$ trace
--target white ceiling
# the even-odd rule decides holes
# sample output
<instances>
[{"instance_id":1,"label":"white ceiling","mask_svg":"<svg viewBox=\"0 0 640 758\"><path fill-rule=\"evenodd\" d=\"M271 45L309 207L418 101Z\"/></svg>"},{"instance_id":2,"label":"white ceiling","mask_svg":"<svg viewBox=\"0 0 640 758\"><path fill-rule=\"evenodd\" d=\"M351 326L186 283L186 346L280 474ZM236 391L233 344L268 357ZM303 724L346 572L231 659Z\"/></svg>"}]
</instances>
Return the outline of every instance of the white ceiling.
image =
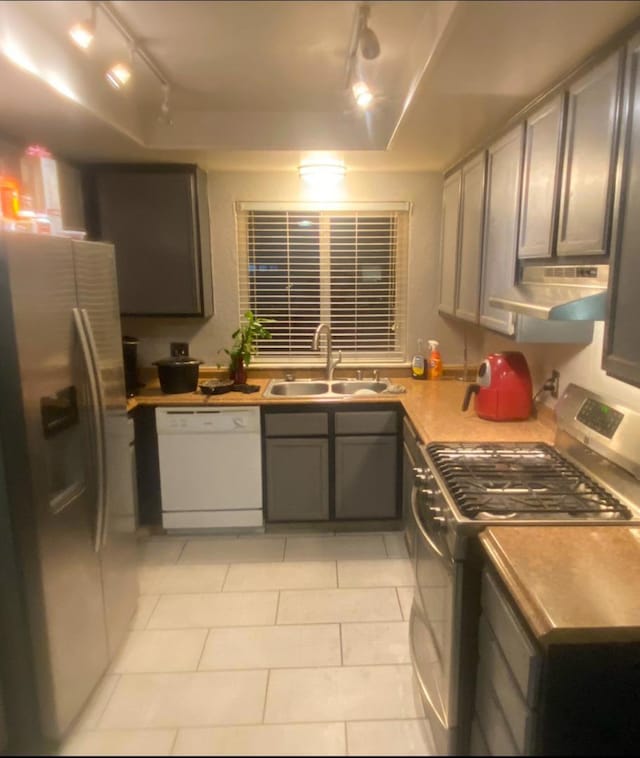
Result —
<instances>
[{"instance_id":1,"label":"white ceiling","mask_svg":"<svg viewBox=\"0 0 640 758\"><path fill-rule=\"evenodd\" d=\"M276 2L157 2L125 0L110 3L171 84L171 127L158 119L162 93L159 83L135 55L132 85L121 93L110 90L102 75L110 60L128 60L127 48L104 14L98 11L98 34L89 54L75 49L66 35L71 23L89 16L90 3L77 2L0 2L0 131L21 141L40 142L61 155L78 160L151 160L196 161L206 168L224 170L293 169L308 150L331 151L343 157L352 170L443 170L489 136L495 128L640 14L640 2L371 2L370 25L380 39L381 53L374 61L357 60L357 68L376 94L375 104L365 115L354 108L344 73L359 2L290 1Z\"/></svg>"}]
</instances>

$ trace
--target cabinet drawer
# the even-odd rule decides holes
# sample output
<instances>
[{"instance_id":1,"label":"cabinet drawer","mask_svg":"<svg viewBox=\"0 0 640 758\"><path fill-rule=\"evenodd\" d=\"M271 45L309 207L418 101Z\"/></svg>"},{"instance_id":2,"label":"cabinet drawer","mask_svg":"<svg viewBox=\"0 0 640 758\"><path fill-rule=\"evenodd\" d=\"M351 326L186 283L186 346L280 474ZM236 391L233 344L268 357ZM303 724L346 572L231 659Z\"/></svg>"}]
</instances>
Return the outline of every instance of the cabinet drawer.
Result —
<instances>
[{"instance_id":1,"label":"cabinet drawer","mask_svg":"<svg viewBox=\"0 0 640 758\"><path fill-rule=\"evenodd\" d=\"M362 412L336 412L335 417L335 430L336 434L344 435L353 434L393 434L397 433L397 415L396 411L364 411Z\"/></svg>"},{"instance_id":2,"label":"cabinet drawer","mask_svg":"<svg viewBox=\"0 0 640 758\"><path fill-rule=\"evenodd\" d=\"M497 580L485 569L482 580L482 608L490 627L500 647L502 653L527 703L531 706L535 705L540 669L540 657L529 636L511 607L510 602L498 585Z\"/></svg>"},{"instance_id":3,"label":"cabinet drawer","mask_svg":"<svg viewBox=\"0 0 640 758\"><path fill-rule=\"evenodd\" d=\"M514 741L506 719L501 709L497 699L487 678L487 673L481 659L478 672L476 699L476 712L481 732L484 736L489 752L493 755L520 755L518 749Z\"/></svg>"},{"instance_id":4,"label":"cabinet drawer","mask_svg":"<svg viewBox=\"0 0 640 758\"><path fill-rule=\"evenodd\" d=\"M267 437L288 436L319 436L328 434L328 414L325 412L304 412L300 413L291 413L265 414L265 433Z\"/></svg>"},{"instance_id":5,"label":"cabinet drawer","mask_svg":"<svg viewBox=\"0 0 640 758\"><path fill-rule=\"evenodd\" d=\"M479 650L480 664L505 716L519 752L525 754L530 753L533 738L534 722L534 714L528 707L508 666L497 642L485 619L481 616L479 630Z\"/></svg>"}]
</instances>

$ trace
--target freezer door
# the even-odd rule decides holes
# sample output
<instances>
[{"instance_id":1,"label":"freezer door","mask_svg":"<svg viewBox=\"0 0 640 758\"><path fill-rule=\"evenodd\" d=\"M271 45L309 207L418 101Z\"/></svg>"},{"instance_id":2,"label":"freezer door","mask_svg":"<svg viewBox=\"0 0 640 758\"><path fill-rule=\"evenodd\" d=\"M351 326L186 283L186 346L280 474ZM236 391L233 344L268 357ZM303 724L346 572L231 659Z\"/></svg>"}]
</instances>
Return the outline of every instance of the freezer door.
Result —
<instances>
[{"instance_id":1,"label":"freezer door","mask_svg":"<svg viewBox=\"0 0 640 758\"><path fill-rule=\"evenodd\" d=\"M110 244L73 241L78 304L82 312L97 371L97 379L102 400L105 455L105 511L100 540L105 612L110 657L112 658L126 635L137 604L138 593L137 570L137 555L134 489L122 485L131 480L129 443L133 440L133 424L127 417L120 322L114 248Z\"/></svg>"},{"instance_id":2,"label":"freezer door","mask_svg":"<svg viewBox=\"0 0 640 758\"><path fill-rule=\"evenodd\" d=\"M44 735L57 740L62 736L81 709L108 665L100 560L95 550L96 527L95 432L88 382L89 375L72 315L76 302L75 279L71 242L62 238L22 234L0 234L0 350L3 364L0 398L0 429L11 512L24 578L24 592L28 610L35 669L37 674Z\"/></svg>"}]
</instances>

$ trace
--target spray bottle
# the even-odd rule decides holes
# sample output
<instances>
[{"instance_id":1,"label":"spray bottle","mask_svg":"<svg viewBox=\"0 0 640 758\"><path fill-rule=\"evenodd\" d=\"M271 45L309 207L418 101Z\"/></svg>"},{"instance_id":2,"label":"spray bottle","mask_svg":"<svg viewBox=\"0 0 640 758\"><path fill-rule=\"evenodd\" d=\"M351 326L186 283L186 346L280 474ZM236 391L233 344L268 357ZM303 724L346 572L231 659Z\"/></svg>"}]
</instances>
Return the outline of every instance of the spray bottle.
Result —
<instances>
[{"instance_id":1,"label":"spray bottle","mask_svg":"<svg viewBox=\"0 0 640 758\"><path fill-rule=\"evenodd\" d=\"M442 376L442 361L439 349L439 342L435 340L429 340L428 375L429 379L440 379Z\"/></svg>"}]
</instances>

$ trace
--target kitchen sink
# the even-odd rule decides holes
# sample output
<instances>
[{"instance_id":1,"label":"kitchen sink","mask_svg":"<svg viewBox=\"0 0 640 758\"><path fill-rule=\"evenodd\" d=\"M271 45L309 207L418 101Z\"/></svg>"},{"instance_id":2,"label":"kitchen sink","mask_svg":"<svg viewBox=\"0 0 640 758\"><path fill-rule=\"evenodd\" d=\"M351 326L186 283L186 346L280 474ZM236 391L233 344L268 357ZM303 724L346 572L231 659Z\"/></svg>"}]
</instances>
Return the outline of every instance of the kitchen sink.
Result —
<instances>
[{"instance_id":1,"label":"kitchen sink","mask_svg":"<svg viewBox=\"0 0 640 758\"><path fill-rule=\"evenodd\" d=\"M325 381L301 380L288 381L281 379L274 379L269 382L264 393L264 397L320 397L328 399L361 393L369 395L373 393L378 394L386 390L389 385L388 380L378 381L346 380L329 382Z\"/></svg>"},{"instance_id":2,"label":"kitchen sink","mask_svg":"<svg viewBox=\"0 0 640 758\"><path fill-rule=\"evenodd\" d=\"M347 380L347 381L332 382L332 392L336 394L352 394L364 390L379 393L385 390L388 386L388 382L384 381L373 381Z\"/></svg>"},{"instance_id":3,"label":"kitchen sink","mask_svg":"<svg viewBox=\"0 0 640 758\"><path fill-rule=\"evenodd\" d=\"M271 396L294 397L303 396L320 396L329 392L329 382L296 381L272 380L264 394L268 397Z\"/></svg>"}]
</instances>

